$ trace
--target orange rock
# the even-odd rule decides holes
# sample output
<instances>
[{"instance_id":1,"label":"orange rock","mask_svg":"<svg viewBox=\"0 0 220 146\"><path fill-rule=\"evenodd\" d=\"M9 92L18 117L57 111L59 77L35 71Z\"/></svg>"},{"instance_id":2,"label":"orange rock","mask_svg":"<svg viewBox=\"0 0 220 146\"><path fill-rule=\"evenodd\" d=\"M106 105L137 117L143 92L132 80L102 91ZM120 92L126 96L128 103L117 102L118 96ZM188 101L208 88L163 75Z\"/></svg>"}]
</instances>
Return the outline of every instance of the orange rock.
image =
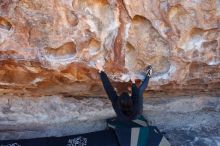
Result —
<instances>
[{"instance_id":1,"label":"orange rock","mask_svg":"<svg viewBox=\"0 0 220 146\"><path fill-rule=\"evenodd\" d=\"M135 73L138 79L142 78L141 71L147 64L152 64L154 71L154 75L151 80L149 90L145 96L152 96L157 94L172 95L197 94L201 92L207 92L215 95L220 93L220 4L218 0L200 1L177 1L173 0L169 1L149 0L94 0L54 1L50 0L46 1L42 0L34 1L23 0L21 1L5 1L0 3L0 94L15 94L20 95L27 94L39 96L56 94L80 96L101 96L105 95L97 71L94 67L97 60L101 61L105 63L104 67L115 86L120 90L125 90L129 80L129 73Z\"/></svg>"}]
</instances>

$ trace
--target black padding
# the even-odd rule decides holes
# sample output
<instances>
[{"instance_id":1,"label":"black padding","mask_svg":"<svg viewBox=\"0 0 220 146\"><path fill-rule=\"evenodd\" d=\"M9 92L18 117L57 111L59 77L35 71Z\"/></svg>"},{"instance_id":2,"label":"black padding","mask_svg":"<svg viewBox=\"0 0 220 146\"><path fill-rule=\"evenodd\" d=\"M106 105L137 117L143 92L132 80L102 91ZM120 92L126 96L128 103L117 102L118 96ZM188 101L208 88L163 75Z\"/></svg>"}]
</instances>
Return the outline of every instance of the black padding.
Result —
<instances>
[{"instance_id":1,"label":"black padding","mask_svg":"<svg viewBox=\"0 0 220 146\"><path fill-rule=\"evenodd\" d=\"M14 140L0 141L0 146L119 146L116 135L115 134L113 130L109 129L110 130L106 130L95 132L85 134L69 136L61 137L53 137L41 138L21 140Z\"/></svg>"}]
</instances>

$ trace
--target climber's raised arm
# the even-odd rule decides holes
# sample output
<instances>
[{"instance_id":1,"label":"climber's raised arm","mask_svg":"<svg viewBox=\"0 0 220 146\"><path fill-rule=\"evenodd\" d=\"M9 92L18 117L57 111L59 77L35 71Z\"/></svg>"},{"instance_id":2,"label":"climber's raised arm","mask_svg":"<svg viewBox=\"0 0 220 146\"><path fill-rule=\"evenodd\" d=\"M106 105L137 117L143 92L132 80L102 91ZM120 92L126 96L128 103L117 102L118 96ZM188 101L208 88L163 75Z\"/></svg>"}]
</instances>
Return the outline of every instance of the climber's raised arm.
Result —
<instances>
[{"instance_id":1,"label":"climber's raised arm","mask_svg":"<svg viewBox=\"0 0 220 146\"><path fill-rule=\"evenodd\" d=\"M99 72L100 76L101 79L105 90L107 94L111 101L116 101L117 100L117 96L116 92L112 86L105 72L103 71L101 71Z\"/></svg>"},{"instance_id":2,"label":"climber's raised arm","mask_svg":"<svg viewBox=\"0 0 220 146\"><path fill-rule=\"evenodd\" d=\"M139 100L137 99L139 95L137 94L139 94L138 89L135 83L135 78L134 74L131 75L131 79L132 85L131 84L132 92L132 97L133 103L135 100Z\"/></svg>"},{"instance_id":3,"label":"climber's raised arm","mask_svg":"<svg viewBox=\"0 0 220 146\"><path fill-rule=\"evenodd\" d=\"M117 101L117 96L116 92L112 86L109 80L109 79L104 71L103 66L104 65L100 62L97 62L96 65L96 67L99 71L100 77L105 90L108 96L112 102L113 103Z\"/></svg>"},{"instance_id":4,"label":"climber's raised arm","mask_svg":"<svg viewBox=\"0 0 220 146\"><path fill-rule=\"evenodd\" d=\"M145 69L145 77L143 81L142 82L142 83L139 88L139 92L140 96L142 96L144 92L148 85L150 77L151 77L152 73L152 66L150 65L146 67L148 68Z\"/></svg>"}]
</instances>

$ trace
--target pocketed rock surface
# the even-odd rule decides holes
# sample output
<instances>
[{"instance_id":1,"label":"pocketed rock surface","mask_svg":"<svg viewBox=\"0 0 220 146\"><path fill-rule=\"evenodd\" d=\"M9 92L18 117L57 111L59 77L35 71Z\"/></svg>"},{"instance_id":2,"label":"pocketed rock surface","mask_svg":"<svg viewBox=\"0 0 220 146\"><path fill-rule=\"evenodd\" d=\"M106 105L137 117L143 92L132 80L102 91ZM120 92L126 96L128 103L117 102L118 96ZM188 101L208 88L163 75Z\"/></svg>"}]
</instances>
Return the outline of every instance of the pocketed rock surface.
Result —
<instances>
[{"instance_id":1,"label":"pocketed rock surface","mask_svg":"<svg viewBox=\"0 0 220 146\"><path fill-rule=\"evenodd\" d=\"M169 93L176 94L185 94L189 95L200 92L208 92L219 96L220 62L220 0L184 0L180 1L174 0L137 0L71 0L2 0L0 5L0 94L7 94L12 93L18 95L26 94L35 96L61 94L79 96L97 96L104 95L96 69L94 69L95 63L98 61L103 63L106 71L112 80L117 84L117 88L124 88L123 84L128 81L130 73L135 73L138 79L142 79L141 71L149 64L153 64L154 74L150 84L150 90Z\"/></svg>"}]
</instances>

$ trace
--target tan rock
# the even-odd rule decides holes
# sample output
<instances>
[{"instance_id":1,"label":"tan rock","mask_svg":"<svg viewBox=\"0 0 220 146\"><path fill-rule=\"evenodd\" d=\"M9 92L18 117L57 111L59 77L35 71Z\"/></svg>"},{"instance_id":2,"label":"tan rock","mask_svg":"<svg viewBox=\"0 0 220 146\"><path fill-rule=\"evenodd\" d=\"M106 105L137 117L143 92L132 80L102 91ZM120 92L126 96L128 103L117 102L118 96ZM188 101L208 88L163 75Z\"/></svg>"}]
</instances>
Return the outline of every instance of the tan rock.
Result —
<instances>
[{"instance_id":1,"label":"tan rock","mask_svg":"<svg viewBox=\"0 0 220 146\"><path fill-rule=\"evenodd\" d=\"M220 0L191 0L183 1L171 0L167 1L161 0L86 0L50 0L46 1L42 0L16 0L12 1L6 0L0 3L0 94L16 94L21 95L25 94L36 95L44 95L61 94L67 96L71 95L80 96L101 96L105 95L96 69L94 67L97 60L101 61L105 64L105 68L118 90L123 90L126 86L130 73L135 73L138 79L142 79L141 71L147 64L152 64L154 69L154 75L151 80L149 91L146 96L160 95L175 94L197 94L203 92L214 94L219 94L220 89Z\"/></svg>"}]
</instances>

